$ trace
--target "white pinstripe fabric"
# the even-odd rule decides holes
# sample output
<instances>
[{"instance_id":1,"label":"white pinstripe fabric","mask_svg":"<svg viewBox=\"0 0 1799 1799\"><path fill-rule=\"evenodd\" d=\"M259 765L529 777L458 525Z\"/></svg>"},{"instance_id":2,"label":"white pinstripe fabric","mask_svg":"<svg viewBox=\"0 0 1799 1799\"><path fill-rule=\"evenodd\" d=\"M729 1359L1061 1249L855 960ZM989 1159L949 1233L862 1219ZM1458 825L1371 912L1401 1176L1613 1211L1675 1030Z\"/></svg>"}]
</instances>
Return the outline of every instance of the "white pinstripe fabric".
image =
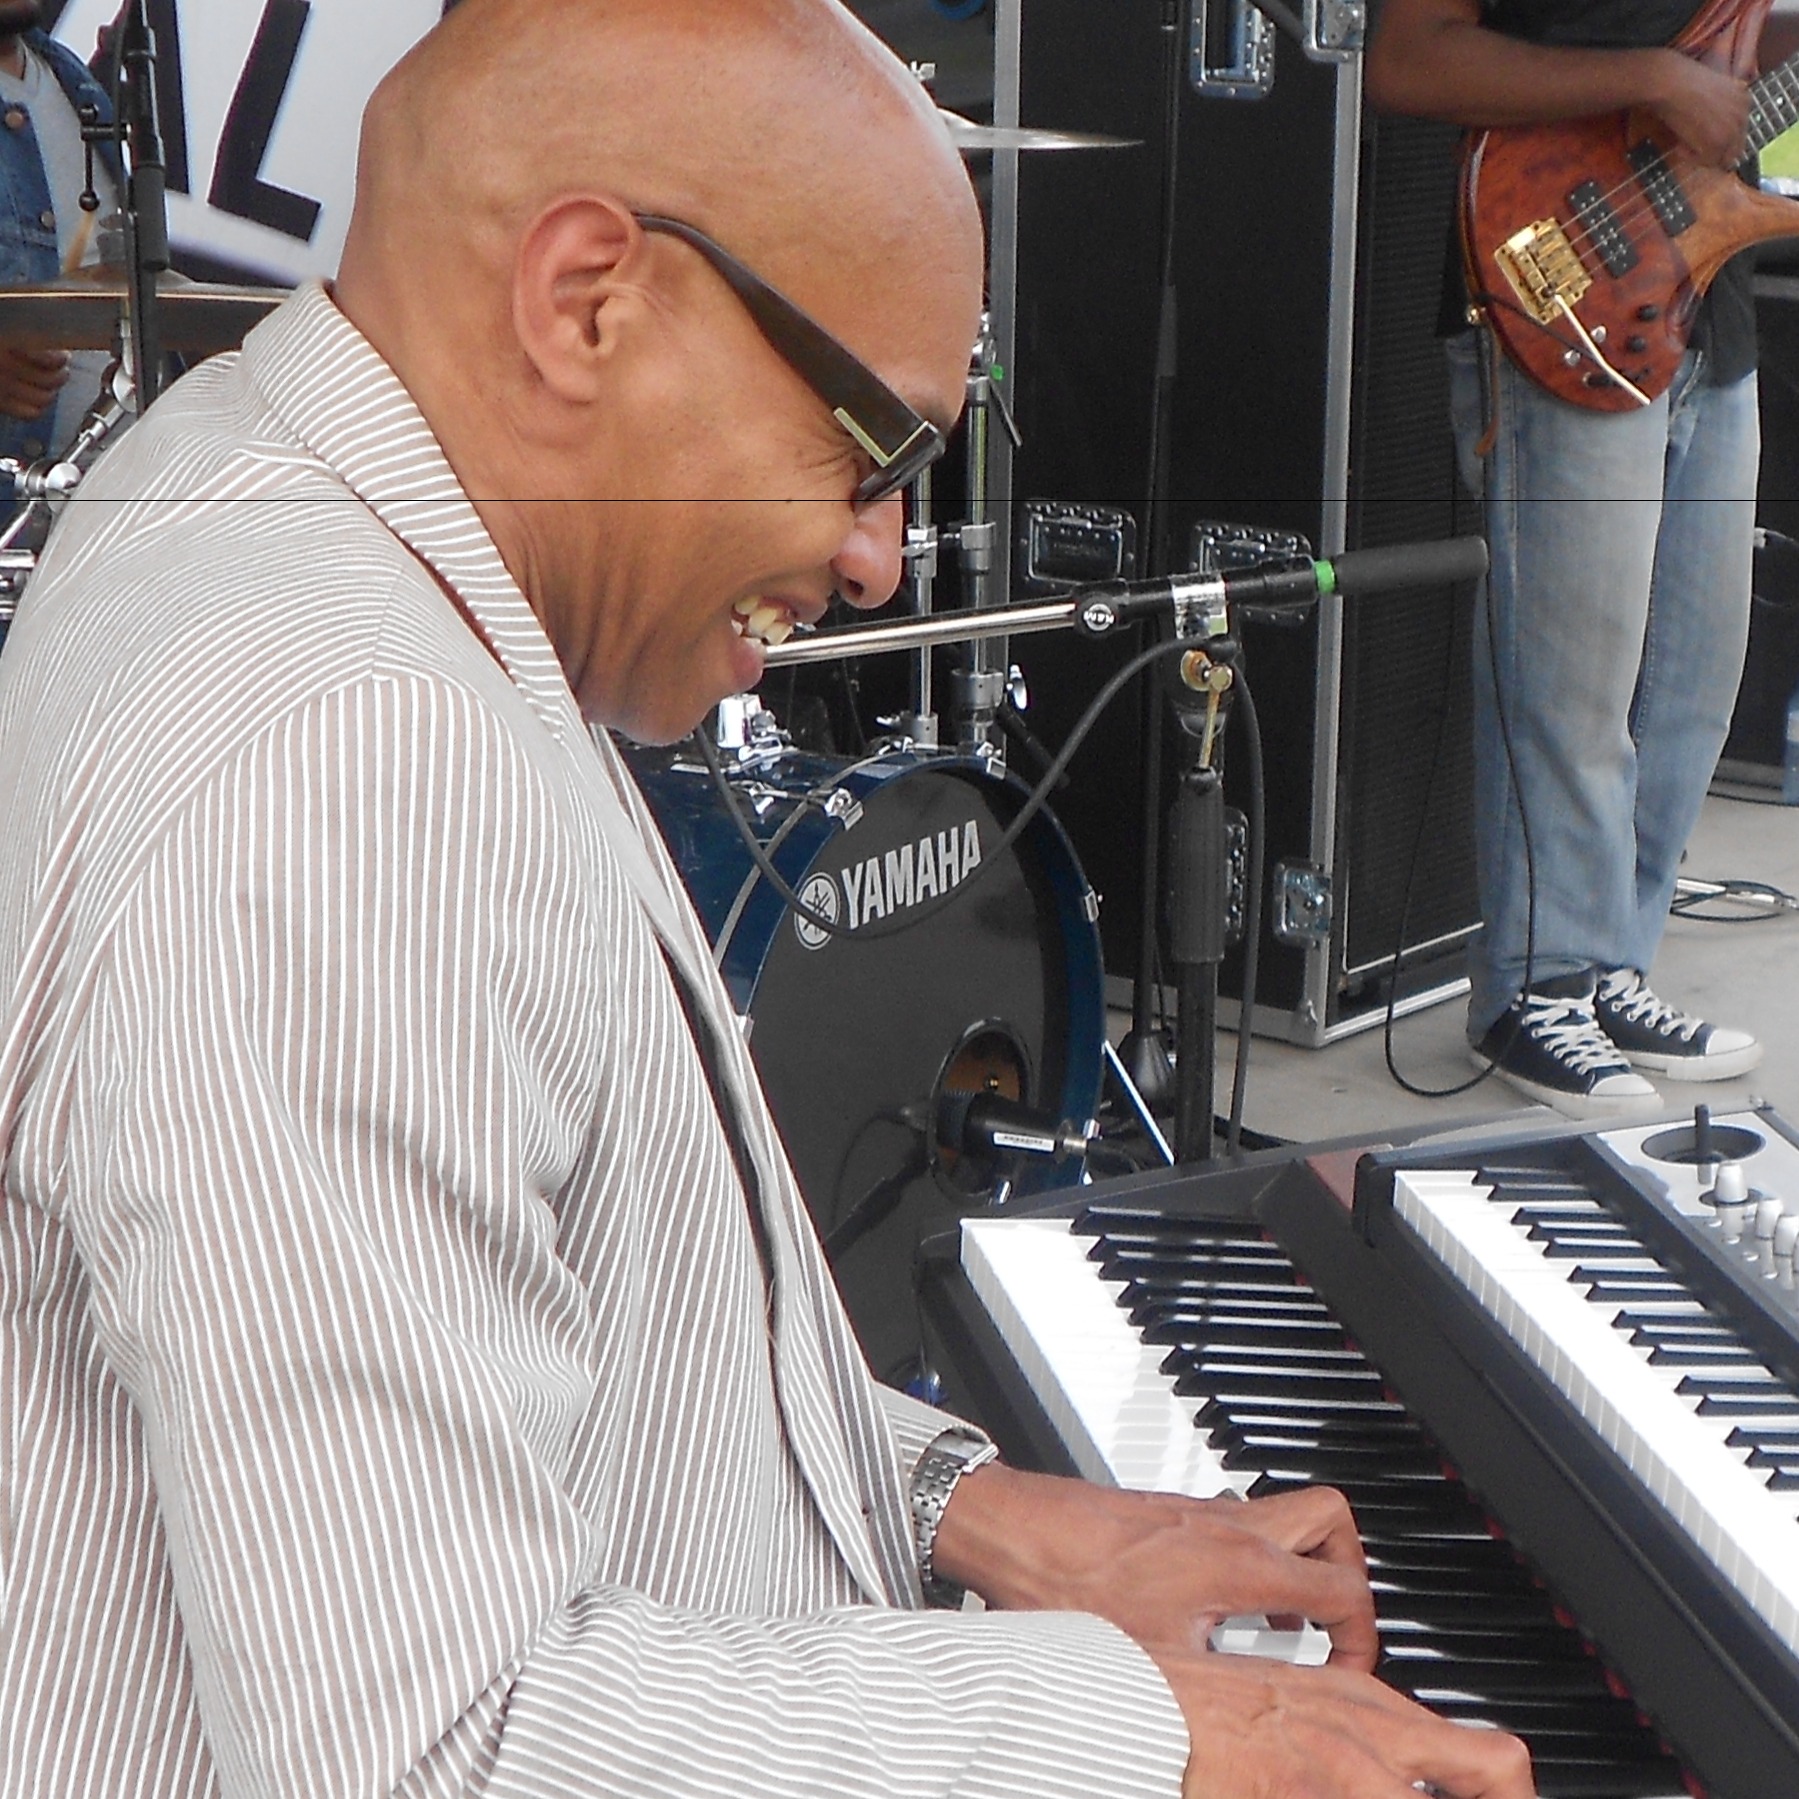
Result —
<instances>
[{"instance_id":1,"label":"white pinstripe fabric","mask_svg":"<svg viewBox=\"0 0 1799 1799\"><path fill-rule=\"evenodd\" d=\"M27 596L0 674L0 1787L7 1795L938 1794L1173 1792L1186 1749L1178 1712L1145 1657L1109 1626L1073 1616L946 1617L918 1611L902 1475L942 1419L872 1386L843 1318L695 921L629 776L581 724L551 650L404 389L316 287L167 397L91 479ZM755 1226L664 957L707 1006L762 1190ZM449 606L430 569L462 597L492 655Z\"/></svg>"}]
</instances>

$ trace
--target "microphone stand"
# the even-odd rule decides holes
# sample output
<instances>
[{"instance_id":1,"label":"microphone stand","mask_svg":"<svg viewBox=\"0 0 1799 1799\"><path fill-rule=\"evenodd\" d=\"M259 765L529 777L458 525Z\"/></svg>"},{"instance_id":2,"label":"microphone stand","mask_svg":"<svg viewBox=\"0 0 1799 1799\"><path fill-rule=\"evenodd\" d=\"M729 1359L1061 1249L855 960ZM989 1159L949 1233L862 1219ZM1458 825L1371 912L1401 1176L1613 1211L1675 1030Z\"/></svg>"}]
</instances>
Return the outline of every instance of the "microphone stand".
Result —
<instances>
[{"instance_id":1,"label":"microphone stand","mask_svg":"<svg viewBox=\"0 0 1799 1799\"><path fill-rule=\"evenodd\" d=\"M129 168L125 210L130 346L139 417L160 393L164 375L160 310L160 276L170 268L166 197L166 167L157 91L155 35L148 21L147 0L127 0L118 17L121 104L113 135L128 150Z\"/></svg>"},{"instance_id":2,"label":"microphone stand","mask_svg":"<svg viewBox=\"0 0 1799 1799\"><path fill-rule=\"evenodd\" d=\"M1159 209L1160 301L1148 451L1148 489L1143 520L1144 574L1159 574L1170 561L1167 518L1178 350L1178 297L1176 271L1181 111L1187 65L1184 25L1188 9L1176 0L1163 0L1161 30L1165 60L1163 72L1163 167ZM1143 678L1139 745L1140 855L1141 876L1138 959L1132 989L1132 1022L1118 1052L1136 1087L1152 1103L1167 1096L1171 1078L1168 1059L1153 1023L1162 814L1163 688L1152 669Z\"/></svg>"}]
</instances>

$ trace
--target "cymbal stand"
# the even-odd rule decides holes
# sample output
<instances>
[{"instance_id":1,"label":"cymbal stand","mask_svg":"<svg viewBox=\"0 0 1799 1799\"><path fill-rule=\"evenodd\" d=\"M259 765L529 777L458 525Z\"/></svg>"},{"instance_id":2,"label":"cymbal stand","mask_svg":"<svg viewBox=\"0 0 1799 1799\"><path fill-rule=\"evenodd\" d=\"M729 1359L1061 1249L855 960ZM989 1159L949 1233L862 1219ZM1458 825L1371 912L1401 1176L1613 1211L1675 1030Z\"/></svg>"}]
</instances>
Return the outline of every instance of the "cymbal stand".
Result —
<instances>
[{"instance_id":1,"label":"cymbal stand","mask_svg":"<svg viewBox=\"0 0 1799 1799\"><path fill-rule=\"evenodd\" d=\"M941 536L933 518L933 474L928 467L919 474L910 488L908 518L902 554L912 578L915 616L922 620L931 617L939 568ZM939 721L935 710L933 652L927 644L915 652L912 710L900 718L903 735L920 747L935 748L939 741Z\"/></svg>"},{"instance_id":2,"label":"cymbal stand","mask_svg":"<svg viewBox=\"0 0 1799 1799\"><path fill-rule=\"evenodd\" d=\"M967 475L966 514L962 523L943 532L943 539L956 545L966 607L973 611L1004 605L1007 595L996 591L993 576L996 560L998 523L994 516L989 479L989 459L992 415L996 412L1016 447L1021 440L1001 389L990 316L984 312L968 375L964 420ZM1003 743L995 722L1006 696L1009 666L1007 639L997 637L978 640L959 658L952 675L950 709L959 750L1003 760Z\"/></svg>"},{"instance_id":3,"label":"cymbal stand","mask_svg":"<svg viewBox=\"0 0 1799 1799\"><path fill-rule=\"evenodd\" d=\"M0 459L0 482L11 481L13 498L24 503L0 533L0 627L10 625L26 582L37 565L39 549L62 504L77 488L113 433L126 423L135 409L132 378L121 357L114 360L102 382L100 392L73 439L61 454L23 465L13 458Z\"/></svg>"},{"instance_id":4,"label":"cymbal stand","mask_svg":"<svg viewBox=\"0 0 1799 1799\"><path fill-rule=\"evenodd\" d=\"M93 155L96 144L110 142L119 145L126 155L127 181L123 196L129 364L134 373L137 410L145 410L160 393L164 372L159 279L171 267L166 202L166 166L157 87L157 47L145 0L125 0L109 29L109 42L116 43L121 101L118 118L108 124L92 106L82 108L81 127L87 155L87 180L79 204L92 213L101 205L94 181Z\"/></svg>"}]
</instances>

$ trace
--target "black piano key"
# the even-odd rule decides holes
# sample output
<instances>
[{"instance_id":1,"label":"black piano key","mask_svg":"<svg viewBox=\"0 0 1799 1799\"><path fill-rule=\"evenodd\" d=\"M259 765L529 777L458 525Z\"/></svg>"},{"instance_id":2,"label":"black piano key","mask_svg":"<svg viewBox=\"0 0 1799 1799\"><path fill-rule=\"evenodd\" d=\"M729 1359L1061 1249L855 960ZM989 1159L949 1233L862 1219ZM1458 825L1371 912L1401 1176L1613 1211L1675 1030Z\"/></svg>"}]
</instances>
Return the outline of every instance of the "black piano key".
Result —
<instances>
[{"instance_id":1,"label":"black piano key","mask_svg":"<svg viewBox=\"0 0 1799 1799\"><path fill-rule=\"evenodd\" d=\"M1539 1252L1545 1261L1595 1261L1607 1259L1608 1249L1618 1249L1617 1260L1637 1259L1656 1267L1652 1259L1638 1252L1633 1256L1634 1245L1621 1237L1615 1246L1591 1235L1574 1236L1552 1235L1543 1241Z\"/></svg>"},{"instance_id":2,"label":"black piano key","mask_svg":"<svg viewBox=\"0 0 1799 1799\"><path fill-rule=\"evenodd\" d=\"M1492 1538L1463 1537L1452 1541L1410 1541L1403 1547L1383 1547L1363 1538L1371 1578L1427 1591L1468 1590L1488 1592L1542 1594L1542 1590L1504 1543Z\"/></svg>"},{"instance_id":3,"label":"black piano key","mask_svg":"<svg viewBox=\"0 0 1799 1799\"><path fill-rule=\"evenodd\" d=\"M1442 1471L1441 1457L1433 1445L1420 1433L1401 1439L1388 1438L1373 1440L1331 1436L1323 1432L1252 1430L1214 1433L1214 1445L1226 1454L1227 1465L1233 1455L1248 1463L1258 1456L1271 1460L1286 1457L1352 1467L1369 1467L1392 1472L1399 1477L1425 1472L1436 1475Z\"/></svg>"},{"instance_id":4,"label":"black piano key","mask_svg":"<svg viewBox=\"0 0 1799 1799\"><path fill-rule=\"evenodd\" d=\"M1477 1694L1490 1703L1591 1706L1608 1719L1620 1702L1598 1661L1562 1662L1548 1668L1508 1659L1455 1658L1432 1653L1417 1644L1397 1644L1394 1654L1382 1656L1375 1671L1386 1683L1407 1694L1444 1687Z\"/></svg>"},{"instance_id":5,"label":"black piano key","mask_svg":"<svg viewBox=\"0 0 1799 1799\"><path fill-rule=\"evenodd\" d=\"M1305 1401L1332 1407L1377 1401L1382 1389L1378 1378L1363 1374L1271 1373L1238 1365L1196 1364L1185 1351L1176 1351L1163 1370L1174 1374L1175 1392L1183 1397L1259 1399Z\"/></svg>"},{"instance_id":6,"label":"black piano key","mask_svg":"<svg viewBox=\"0 0 1799 1799\"><path fill-rule=\"evenodd\" d=\"M1740 1334L1719 1323L1682 1317L1651 1323L1632 1323L1628 1317L1615 1322L1615 1328L1629 1332L1633 1341L1643 1343L1700 1344L1740 1345L1742 1341Z\"/></svg>"},{"instance_id":7,"label":"black piano key","mask_svg":"<svg viewBox=\"0 0 1799 1799\"><path fill-rule=\"evenodd\" d=\"M1286 1266L1239 1259L1210 1265L1205 1271L1209 1285L1216 1291L1266 1292L1285 1293L1316 1299L1314 1290L1298 1282ZM1193 1279L1192 1275L1181 1271L1178 1263L1146 1253L1132 1253L1107 1250L1093 1254L1103 1278L1116 1280Z\"/></svg>"},{"instance_id":8,"label":"black piano key","mask_svg":"<svg viewBox=\"0 0 1799 1799\"><path fill-rule=\"evenodd\" d=\"M1238 1347L1305 1348L1348 1352L1348 1339L1340 1327L1325 1320L1287 1316L1243 1316L1178 1299L1147 1298L1126 1307L1134 1327L1167 1331L1179 1329L1205 1333L1207 1340L1227 1342Z\"/></svg>"},{"instance_id":9,"label":"black piano key","mask_svg":"<svg viewBox=\"0 0 1799 1799\"><path fill-rule=\"evenodd\" d=\"M1588 1301L1596 1304L1623 1307L1653 1301L1661 1296L1678 1291L1673 1278L1609 1277L1594 1274L1577 1267L1569 1277L1572 1283L1586 1285Z\"/></svg>"},{"instance_id":10,"label":"black piano key","mask_svg":"<svg viewBox=\"0 0 1799 1799\"><path fill-rule=\"evenodd\" d=\"M1707 1394L1700 1398L1695 1409L1699 1416L1718 1418L1799 1418L1799 1398L1789 1393L1782 1398L1760 1397L1750 1394Z\"/></svg>"},{"instance_id":11,"label":"black piano key","mask_svg":"<svg viewBox=\"0 0 1799 1799\"><path fill-rule=\"evenodd\" d=\"M1467 1508L1465 1495L1455 1482L1408 1485L1353 1478L1333 1483L1343 1493L1359 1523L1409 1529L1420 1527L1450 1530L1463 1521ZM1264 1497L1319 1484L1299 1472L1285 1476L1271 1473L1262 1475L1250 1488L1250 1498Z\"/></svg>"},{"instance_id":12,"label":"black piano key","mask_svg":"<svg viewBox=\"0 0 1799 1799\"><path fill-rule=\"evenodd\" d=\"M1512 1212L1512 1221L1521 1226L1539 1223L1549 1225L1566 1224L1578 1227L1590 1225L1611 1224L1627 1229L1619 1219L1596 1201L1583 1203L1547 1201L1526 1201L1515 1206ZM1495 1196L1495 1203L1505 1204L1510 1202Z\"/></svg>"},{"instance_id":13,"label":"black piano key","mask_svg":"<svg viewBox=\"0 0 1799 1799\"><path fill-rule=\"evenodd\" d=\"M1788 1448L1773 1448L1757 1445L1746 1458L1746 1465L1755 1468L1767 1468L1791 1472L1799 1471L1799 1450Z\"/></svg>"},{"instance_id":14,"label":"black piano key","mask_svg":"<svg viewBox=\"0 0 1799 1799\"><path fill-rule=\"evenodd\" d=\"M1752 1351L1739 1344L1681 1340L1677 1342L1663 1342L1652 1348L1647 1358L1650 1365L1673 1367L1719 1367L1738 1364L1753 1365L1759 1361ZM1641 1333L1632 1339L1638 1342Z\"/></svg>"},{"instance_id":15,"label":"black piano key","mask_svg":"<svg viewBox=\"0 0 1799 1799\"><path fill-rule=\"evenodd\" d=\"M1480 1167L1476 1174L1477 1183L1495 1188L1494 1199L1536 1197L1548 1202L1558 1198L1573 1201L1593 1198L1590 1189L1577 1178L1571 1175L1526 1164L1491 1163Z\"/></svg>"},{"instance_id":16,"label":"black piano key","mask_svg":"<svg viewBox=\"0 0 1799 1799\"><path fill-rule=\"evenodd\" d=\"M1151 1314L1140 1333L1145 1343L1180 1346L1190 1353L1226 1357L1274 1370L1300 1366L1359 1368L1373 1372L1360 1352L1346 1345L1341 1339L1291 1338L1250 1333L1173 1316L1161 1317Z\"/></svg>"},{"instance_id":17,"label":"black piano key","mask_svg":"<svg viewBox=\"0 0 1799 1799\"><path fill-rule=\"evenodd\" d=\"M1731 1430L1725 1441L1733 1447L1765 1447L1771 1450L1787 1450L1799 1456L1799 1428L1758 1427L1739 1425Z\"/></svg>"},{"instance_id":18,"label":"black piano key","mask_svg":"<svg viewBox=\"0 0 1799 1799\"><path fill-rule=\"evenodd\" d=\"M1694 1373L1682 1376L1675 1387L1680 1394L1746 1399L1781 1398L1799 1406L1799 1397L1770 1371L1758 1365L1760 1372L1740 1374L1734 1371L1722 1374Z\"/></svg>"},{"instance_id":19,"label":"black piano key","mask_svg":"<svg viewBox=\"0 0 1799 1799\"><path fill-rule=\"evenodd\" d=\"M1539 1799L1690 1799L1691 1791L1681 1779L1677 1765L1671 1762L1645 1765L1640 1768L1619 1767L1612 1763L1550 1764L1533 1768Z\"/></svg>"}]
</instances>

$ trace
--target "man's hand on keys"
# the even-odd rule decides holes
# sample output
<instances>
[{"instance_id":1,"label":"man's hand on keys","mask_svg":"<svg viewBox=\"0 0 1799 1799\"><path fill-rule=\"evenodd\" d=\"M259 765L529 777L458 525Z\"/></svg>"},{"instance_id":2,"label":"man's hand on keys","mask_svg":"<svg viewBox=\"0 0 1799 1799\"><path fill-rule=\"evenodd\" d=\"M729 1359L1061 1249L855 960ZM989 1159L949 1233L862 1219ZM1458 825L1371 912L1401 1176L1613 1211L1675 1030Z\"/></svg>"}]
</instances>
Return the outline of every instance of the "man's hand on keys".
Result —
<instances>
[{"instance_id":1,"label":"man's hand on keys","mask_svg":"<svg viewBox=\"0 0 1799 1799\"><path fill-rule=\"evenodd\" d=\"M997 1608L1083 1610L1105 1617L1145 1646L1201 1652L1222 1619L1249 1614L1304 1618L1330 1633L1333 1662L1364 1671L1373 1667L1378 1648L1365 1562L1349 1508L1338 1492L1320 1487L1260 1500L1198 1500L1031 1474L991 1464L960 1482L936 1545L935 1567Z\"/></svg>"},{"instance_id":2,"label":"man's hand on keys","mask_svg":"<svg viewBox=\"0 0 1799 1799\"><path fill-rule=\"evenodd\" d=\"M1191 1745L1183 1799L1412 1799L1419 1788L1460 1799L1531 1799L1535 1792L1528 1753L1520 1741L1501 1732L1471 1728L1442 1720L1366 1674L1336 1667L1300 1668L1258 1658L1214 1654L1184 1657L1155 1656L1186 1717Z\"/></svg>"},{"instance_id":3,"label":"man's hand on keys","mask_svg":"<svg viewBox=\"0 0 1799 1799\"><path fill-rule=\"evenodd\" d=\"M1371 1677L1379 1645L1363 1553L1348 1504L1333 1488L1311 1488L1260 1500L1193 1500L1020 1472L993 1462L962 1479L943 1519L934 1556L936 1570L1001 1609L1077 1609L1104 1617L1136 1640L1160 1667L1186 1717L1192 1747L1186 1782L1187 1799L1407 1799L1421 1786L1461 1799L1531 1799L1529 1754L1516 1738L1445 1722ZM1330 1632L1332 1665L1311 1669L1208 1651L1208 1639L1220 1620L1247 1614L1306 1619Z\"/></svg>"}]
</instances>

